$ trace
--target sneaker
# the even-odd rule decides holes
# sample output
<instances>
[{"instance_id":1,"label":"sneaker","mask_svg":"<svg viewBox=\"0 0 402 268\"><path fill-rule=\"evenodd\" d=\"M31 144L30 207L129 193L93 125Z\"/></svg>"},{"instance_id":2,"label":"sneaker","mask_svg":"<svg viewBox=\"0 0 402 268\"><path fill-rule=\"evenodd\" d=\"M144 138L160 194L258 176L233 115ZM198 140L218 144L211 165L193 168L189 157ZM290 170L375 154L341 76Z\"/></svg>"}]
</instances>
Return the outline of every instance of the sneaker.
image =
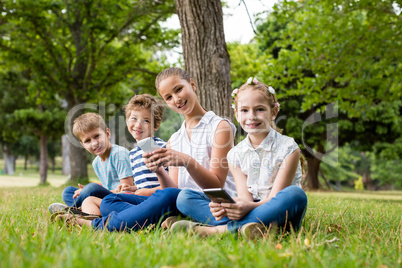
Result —
<instances>
[{"instance_id":1,"label":"sneaker","mask_svg":"<svg viewBox=\"0 0 402 268\"><path fill-rule=\"evenodd\" d=\"M60 203L55 203L51 204L48 208L48 211L52 214L59 212L65 212L68 208L68 206L64 204Z\"/></svg>"},{"instance_id":2,"label":"sneaker","mask_svg":"<svg viewBox=\"0 0 402 268\"><path fill-rule=\"evenodd\" d=\"M169 217L163 221L161 226L162 226L163 229L170 229L174 223L178 221L179 219L179 217L177 216L171 216Z\"/></svg>"},{"instance_id":3,"label":"sneaker","mask_svg":"<svg viewBox=\"0 0 402 268\"><path fill-rule=\"evenodd\" d=\"M263 224L254 222L252 223L248 223L242 226L240 230L241 235L245 238L247 239L254 240L259 238L263 238L266 230L266 228Z\"/></svg>"},{"instance_id":4,"label":"sneaker","mask_svg":"<svg viewBox=\"0 0 402 268\"><path fill-rule=\"evenodd\" d=\"M83 217L85 219L92 220L97 218L101 218L101 216L99 215L94 215L86 213L81 211L81 209L79 208L70 207L64 204L60 203L52 203L48 208L48 209L51 214L51 219L53 219L55 213L56 214L58 215L61 214L69 213L75 215L79 215Z\"/></svg>"},{"instance_id":5,"label":"sneaker","mask_svg":"<svg viewBox=\"0 0 402 268\"><path fill-rule=\"evenodd\" d=\"M200 223L187 220L179 220L172 224L170 230L173 232L179 232L194 231L196 227L201 225Z\"/></svg>"}]
</instances>

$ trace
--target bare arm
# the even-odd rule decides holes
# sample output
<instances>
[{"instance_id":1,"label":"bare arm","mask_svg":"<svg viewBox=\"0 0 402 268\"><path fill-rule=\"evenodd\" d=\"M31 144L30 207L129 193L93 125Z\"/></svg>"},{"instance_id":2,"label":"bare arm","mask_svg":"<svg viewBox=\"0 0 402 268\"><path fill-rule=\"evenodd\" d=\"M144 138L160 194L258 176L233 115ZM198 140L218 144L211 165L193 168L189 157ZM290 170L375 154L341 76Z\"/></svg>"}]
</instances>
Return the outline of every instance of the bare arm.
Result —
<instances>
[{"instance_id":1,"label":"bare arm","mask_svg":"<svg viewBox=\"0 0 402 268\"><path fill-rule=\"evenodd\" d=\"M112 190L110 192L117 193L124 190L124 188L134 186L134 181L133 176L129 176L129 177L124 178L120 180L120 185L118 185L116 189Z\"/></svg>"},{"instance_id":2,"label":"bare arm","mask_svg":"<svg viewBox=\"0 0 402 268\"><path fill-rule=\"evenodd\" d=\"M139 189L135 191L135 195L150 196L151 196L152 193L155 193L156 190L161 189L163 188L160 186L157 187L151 188L145 188Z\"/></svg>"},{"instance_id":3,"label":"bare arm","mask_svg":"<svg viewBox=\"0 0 402 268\"><path fill-rule=\"evenodd\" d=\"M200 164L193 158L186 154L173 150L169 148L165 149L156 149L149 158L146 166L151 169L163 165L171 167L175 167L184 166L197 184L202 188L219 188L224 186L228 170L228 165L226 155L232 147L234 138L232 130L228 122L222 120L219 124L216 130L211 152L210 166L208 170ZM173 168L171 173L169 169L170 176L174 179L177 185L178 172ZM156 172L158 176L162 176L162 171L159 175L160 168Z\"/></svg>"}]
</instances>

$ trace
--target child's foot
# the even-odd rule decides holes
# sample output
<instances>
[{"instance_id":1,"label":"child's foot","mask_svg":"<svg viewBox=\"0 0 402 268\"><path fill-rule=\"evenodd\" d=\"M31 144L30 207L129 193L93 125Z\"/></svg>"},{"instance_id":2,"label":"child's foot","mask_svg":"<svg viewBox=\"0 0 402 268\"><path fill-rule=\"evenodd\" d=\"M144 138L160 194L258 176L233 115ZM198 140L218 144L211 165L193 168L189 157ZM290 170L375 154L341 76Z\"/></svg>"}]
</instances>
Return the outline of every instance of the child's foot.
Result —
<instances>
[{"instance_id":1,"label":"child's foot","mask_svg":"<svg viewBox=\"0 0 402 268\"><path fill-rule=\"evenodd\" d=\"M177 216L171 216L169 217L162 222L161 227L164 229L170 229L174 223L178 221L179 219L179 217Z\"/></svg>"},{"instance_id":2,"label":"child's foot","mask_svg":"<svg viewBox=\"0 0 402 268\"><path fill-rule=\"evenodd\" d=\"M224 233L228 231L226 225L217 226L205 225L199 223L186 220L181 220L176 222L172 225L171 230L172 232L185 231L198 234L204 237Z\"/></svg>"},{"instance_id":3,"label":"child's foot","mask_svg":"<svg viewBox=\"0 0 402 268\"><path fill-rule=\"evenodd\" d=\"M52 214L59 212L65 212L68 207L67 205L60 203L55 203L51 204L48 208L48 211Z\"/></svg>"},{"instance_id":4,"label":"child's foot","mask_svg":"<svg viewBox=\"0 0 402 268\"><path fill-rule=\"evenodd\" d=\"M102 216L95 214L90 214L83 212L82 212L80 208L70 207L64 204L60 203L52 203L48 208L49 212L53 215L54 214L66 214L70 213L74 215L78 215L83 216L81 217L88 220L92 220L96 218L100 218ZM52 219L54 218L53 216Z\"/></svg>"},{"instance_id":5,"label":"child's foot","mask_svg":"<svg viewBox=\"0 0 402 268\"><path fill-rule=\"evenodd\" d=\"M84 219L83 216L79 215L69 214L71 213L66 213L64 214L60 214L56 216L56 220L60 220L65 222L66 224L67 225L72 226L76 226L80 227L84 225L91 226L91 220Z\"/></svg>"},{"instance_id":6,"label":"child's foot","mask_svg":"<svg viewBox=\"0 0 402 268\"><path fill-rule=\"evenodd\" d=\"M202 225L199 223L187 220L181 220L173 223L170 228L172 232L194 232L196 227Z\"/></svg>"},{"instance_id":7,"label":"child's foot","mask_svg":"<svg viewBox=\"0 0 402 268\"><path fill-rule=\"evenodd\" d=\"M248 223L242 226L240 230L241 235L245 238L247 239L254 240L259 238L263 238L266 231L266 227L263 224L254 222L252 223Z\"/></svg>"}]
</instances>

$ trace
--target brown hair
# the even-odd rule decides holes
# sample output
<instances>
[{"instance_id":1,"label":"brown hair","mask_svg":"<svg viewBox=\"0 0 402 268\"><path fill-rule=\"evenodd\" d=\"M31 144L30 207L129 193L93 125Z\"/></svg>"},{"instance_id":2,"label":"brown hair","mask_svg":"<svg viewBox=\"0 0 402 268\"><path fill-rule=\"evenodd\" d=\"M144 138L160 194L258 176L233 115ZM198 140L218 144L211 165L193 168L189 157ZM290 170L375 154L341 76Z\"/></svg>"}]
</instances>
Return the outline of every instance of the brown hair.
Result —
<instances>
[{"instance_id":1,"label":"brown hair","mask_svg":"<svg viewBox=\"0 0 402 268\"><path fill-rule=\"evenodd\" d=\"M154 128L158 128L160 125L162 120L164 107L163 106L161 102L153 96L149 94L142 94L140 95L136 95L131 98L128 104L123 107L125 111L126 118L127 120L130 115L131 111L135 110L146 109L150 109L154 120Z\"/></svg>"},{"instance_id":2,"label":"brown hair","mask_svg":"<svg viewBox=\"0 0 402 268\"><path fill-rule=\"evenodd\" d=\"M258 81L256 84L252 83L253 84L248 84L247 82L241 86L238 90L238 92L235 96L234 98L234 102L236 110L237 110L238 100L238 95L243 91L250 89L260 92L264 97L267 101L268 104L272 111L273 110L278 108L274 104L278 102L276 95L269 92L268 87L269 89L269 86L263 83ZM282 133L282 129L278 128L273 120L272 119L269 123L272 128L280 133Z\"/></svg>"},{"instance_id":3,"label":"brown hair","mask_svg":"<svg viewBox=\"0 0 402 268\"><path fill-rule=\"evenodd\" d=\"M155 81L155 86L159 94L159 86L160 82L169 77L174 76L178 76L183 79L190 83L191 76L184 70L180 68L175 67L171 67L165 69L158 74Z\"/></svg>"},{"instance_id":4,"label":"brown hair","mask_svg":"<svg viewBox=\"0 0 402 268\"><path fill-rule=\"evenodd\" d=\"M107 127L105 122L104 120L99 114L95 113L85 113L75 119L73 125L73 134L80 140L81 140L80 136L85 133L87 133L94 130L98 128L106 132Z\"/></svg>"}]
</instances>

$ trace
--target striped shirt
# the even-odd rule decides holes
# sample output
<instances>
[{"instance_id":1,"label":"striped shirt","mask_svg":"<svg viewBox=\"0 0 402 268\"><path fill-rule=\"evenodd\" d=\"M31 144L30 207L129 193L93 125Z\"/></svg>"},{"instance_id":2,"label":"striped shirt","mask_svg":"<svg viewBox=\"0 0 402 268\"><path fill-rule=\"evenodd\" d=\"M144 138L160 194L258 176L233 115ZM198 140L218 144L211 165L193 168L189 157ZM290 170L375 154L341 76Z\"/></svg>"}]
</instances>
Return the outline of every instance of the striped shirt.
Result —
<instances>
[{"instance_id":1,"label":"striped shirt","mask_svg":"<svg viewBox=\"0 0 402 268\"><path fill-rule=\"evenodd\" d=\"M129 154L130 162L134 178L134 182L138 189L145 188L152 188L156 187L160 185L156 174L150 171L146 166L144 162L144 158L142 156L144 153L142 149L138 146L137 146L131 150ZM162 148L166 148L166 142L161 139L157 137L153 137L154 141ZM168 170L167 166L166 168L167 172Z\"/></svg>"}]
</instances>

